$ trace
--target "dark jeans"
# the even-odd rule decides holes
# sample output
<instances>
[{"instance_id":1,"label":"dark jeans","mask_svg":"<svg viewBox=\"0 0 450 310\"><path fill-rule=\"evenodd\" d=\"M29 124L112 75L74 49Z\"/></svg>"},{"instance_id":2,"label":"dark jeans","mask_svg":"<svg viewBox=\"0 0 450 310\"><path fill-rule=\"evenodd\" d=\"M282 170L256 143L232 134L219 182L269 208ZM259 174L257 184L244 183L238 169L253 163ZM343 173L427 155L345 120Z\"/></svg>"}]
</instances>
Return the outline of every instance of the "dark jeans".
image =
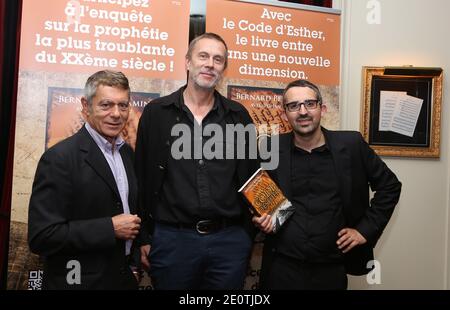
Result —
<instances>
[{"instance_id":1,"label":"dark jeans","mask_svg":"<svg viewBox=\"0 0 450 310\"><path fill-rule=\"evenodd\" d=\"M156 223L150 255L150 273L154 288L164 290L209 289L220 289L224 290L235 289L242 289L252 245L252 240L241 226L230 226L213 233L201 235L194 229L183 229Z\"/></svg>"},{"instance_id":2,"label":"dark jeans","mask_svg":"<svg viewBox=\"0 0 450 310\"><path fill-rule=\"evenodd\" d=\"M276 254L271 267L267 281L267 288L274 290L346 290L348 282L345 268L343 264L335 263L310 263L302 262L284 255Z\"/></svg>"}]
</instances>

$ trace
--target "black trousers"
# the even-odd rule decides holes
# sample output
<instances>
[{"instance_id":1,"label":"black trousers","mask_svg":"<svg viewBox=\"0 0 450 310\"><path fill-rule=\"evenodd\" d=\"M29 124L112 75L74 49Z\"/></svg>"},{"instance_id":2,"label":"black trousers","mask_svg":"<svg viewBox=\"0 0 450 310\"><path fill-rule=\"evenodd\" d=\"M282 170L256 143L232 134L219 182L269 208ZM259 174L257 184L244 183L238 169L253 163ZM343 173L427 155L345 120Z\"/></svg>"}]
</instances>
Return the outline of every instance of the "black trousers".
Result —
<instances>
[{"instance_id":1,"label":"black trousers","mask_svg":"<svg viewBox=\"0 0 450 310\"><path fill-rule=\"evenodd\" d=\"M210 234L200 234L194 229L175 228L158 222L155 227L150 255L150 273L155 290L233 290L242 289L252 245L252 240L241 226L231 226Z\"/></svg>"},{"instance_id":2,"label":"black trousers","mask_svg":"<svg viewBox=\"0 0 450 310\"><path fill-rule=\"evenodd\" d=\"M280 254L276 254L269 272L267 283L267 288L274 290L346 290L348 282L344 265L339 263L306 263Z\"/></svg>"}]
</instances>

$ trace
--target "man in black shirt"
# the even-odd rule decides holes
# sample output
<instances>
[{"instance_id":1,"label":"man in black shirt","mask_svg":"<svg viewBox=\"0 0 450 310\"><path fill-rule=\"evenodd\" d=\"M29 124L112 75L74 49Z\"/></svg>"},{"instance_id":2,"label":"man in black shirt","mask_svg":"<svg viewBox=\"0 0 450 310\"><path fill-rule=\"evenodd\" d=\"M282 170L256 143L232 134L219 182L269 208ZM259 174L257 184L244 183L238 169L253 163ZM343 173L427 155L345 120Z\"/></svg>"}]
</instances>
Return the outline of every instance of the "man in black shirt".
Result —
<instances>
[{"instance_id":1,"label":"man in black shirt","mask_svg":"<svg viewBox=\"0 0 450 310\"><path fill-rule=\"evenodd\" d=\"M366 143L358 132L330 131L320 126L321 117L326 111L319 89L309 81L298 80L289 84L284 91L283 100L284 109L283 116L293 128L293 132L279 136L279 168L269 172L286 196L295 207L295 212L276 234L272 234L273 226L270 216L253 217L254 223L263 231L268 234L265 243L261 276L261 287L271 289L347 289L347 273L357 275L368 274L367 264L373 257L373 248L388 222L399 199L401 184L394 174ZM369 186L375 193L373 198L369 203Z\"/></svg>"},{"instance_id":2,"label":"man in black shirt","mask_svg":"<svg viewBox=\"0 0 450 310\"><path fill-rule=\"evenodd\" d=\"M172 94L155 100L145 108L139 124L136 148L136 170L138 178L140 204L143 221L142 233L139 238L141 245L141 260L145 268L149 268L153 284L156 289L238 289L242 288L252 243L252 231L251 216L245 202L237 192L239 188L259 168L255 153L252 160L247 149L243 157L234 156L235 151L249 146L250 136L256 135L250 116L243 106L220 95L215 89L227 65L227 47L222 38L214 33L207 33L191 41L186 57L186 69L188 73L188 84ZM237 124L248 125L244 143L239 145L225 133L228 128Z\"/></svg>"}]
</instances>

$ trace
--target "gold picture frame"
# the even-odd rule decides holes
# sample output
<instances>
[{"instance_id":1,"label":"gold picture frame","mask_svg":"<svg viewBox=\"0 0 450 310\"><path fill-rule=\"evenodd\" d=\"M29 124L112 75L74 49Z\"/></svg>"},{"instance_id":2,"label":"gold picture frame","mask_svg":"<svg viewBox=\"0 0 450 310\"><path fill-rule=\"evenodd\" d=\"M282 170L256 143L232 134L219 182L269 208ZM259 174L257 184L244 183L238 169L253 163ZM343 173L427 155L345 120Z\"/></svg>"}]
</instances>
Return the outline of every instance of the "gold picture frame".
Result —
<instances>
[{"instance_id":1,"label":"gold picture frame","mask_svg":"<svg viewBox=\"0 0 450 310\"><path fill-rule=\"evenodd\" d=\"M442 68L390 67L363 67L362 78L362 102L360 130L364 138L378 155L408 157L439 158L440 152L441 110L443 72Z\"/></svg>"}]
</instances>

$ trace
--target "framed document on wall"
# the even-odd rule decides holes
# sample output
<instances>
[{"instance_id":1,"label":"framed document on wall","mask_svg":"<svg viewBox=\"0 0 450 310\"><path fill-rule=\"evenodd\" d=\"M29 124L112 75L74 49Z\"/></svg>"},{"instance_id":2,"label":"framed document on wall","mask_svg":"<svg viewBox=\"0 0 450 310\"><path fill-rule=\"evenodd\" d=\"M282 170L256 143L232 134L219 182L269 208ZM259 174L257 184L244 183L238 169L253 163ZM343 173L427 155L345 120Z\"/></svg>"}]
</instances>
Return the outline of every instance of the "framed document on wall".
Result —
<instances>
[{"instance_id":1,"label":"framed document on wall","mask_svg":"<svg viewBox=\"0 0 450 310\"><path fill-rule=\"evenodd\" d=\"M439 68L390 67L363 67L363 106L361 112L361 131L365 139L378 155L412 157L425 157L438 158L440 154L440 132L443 70Z\"/></svg>"}]
</instances>

